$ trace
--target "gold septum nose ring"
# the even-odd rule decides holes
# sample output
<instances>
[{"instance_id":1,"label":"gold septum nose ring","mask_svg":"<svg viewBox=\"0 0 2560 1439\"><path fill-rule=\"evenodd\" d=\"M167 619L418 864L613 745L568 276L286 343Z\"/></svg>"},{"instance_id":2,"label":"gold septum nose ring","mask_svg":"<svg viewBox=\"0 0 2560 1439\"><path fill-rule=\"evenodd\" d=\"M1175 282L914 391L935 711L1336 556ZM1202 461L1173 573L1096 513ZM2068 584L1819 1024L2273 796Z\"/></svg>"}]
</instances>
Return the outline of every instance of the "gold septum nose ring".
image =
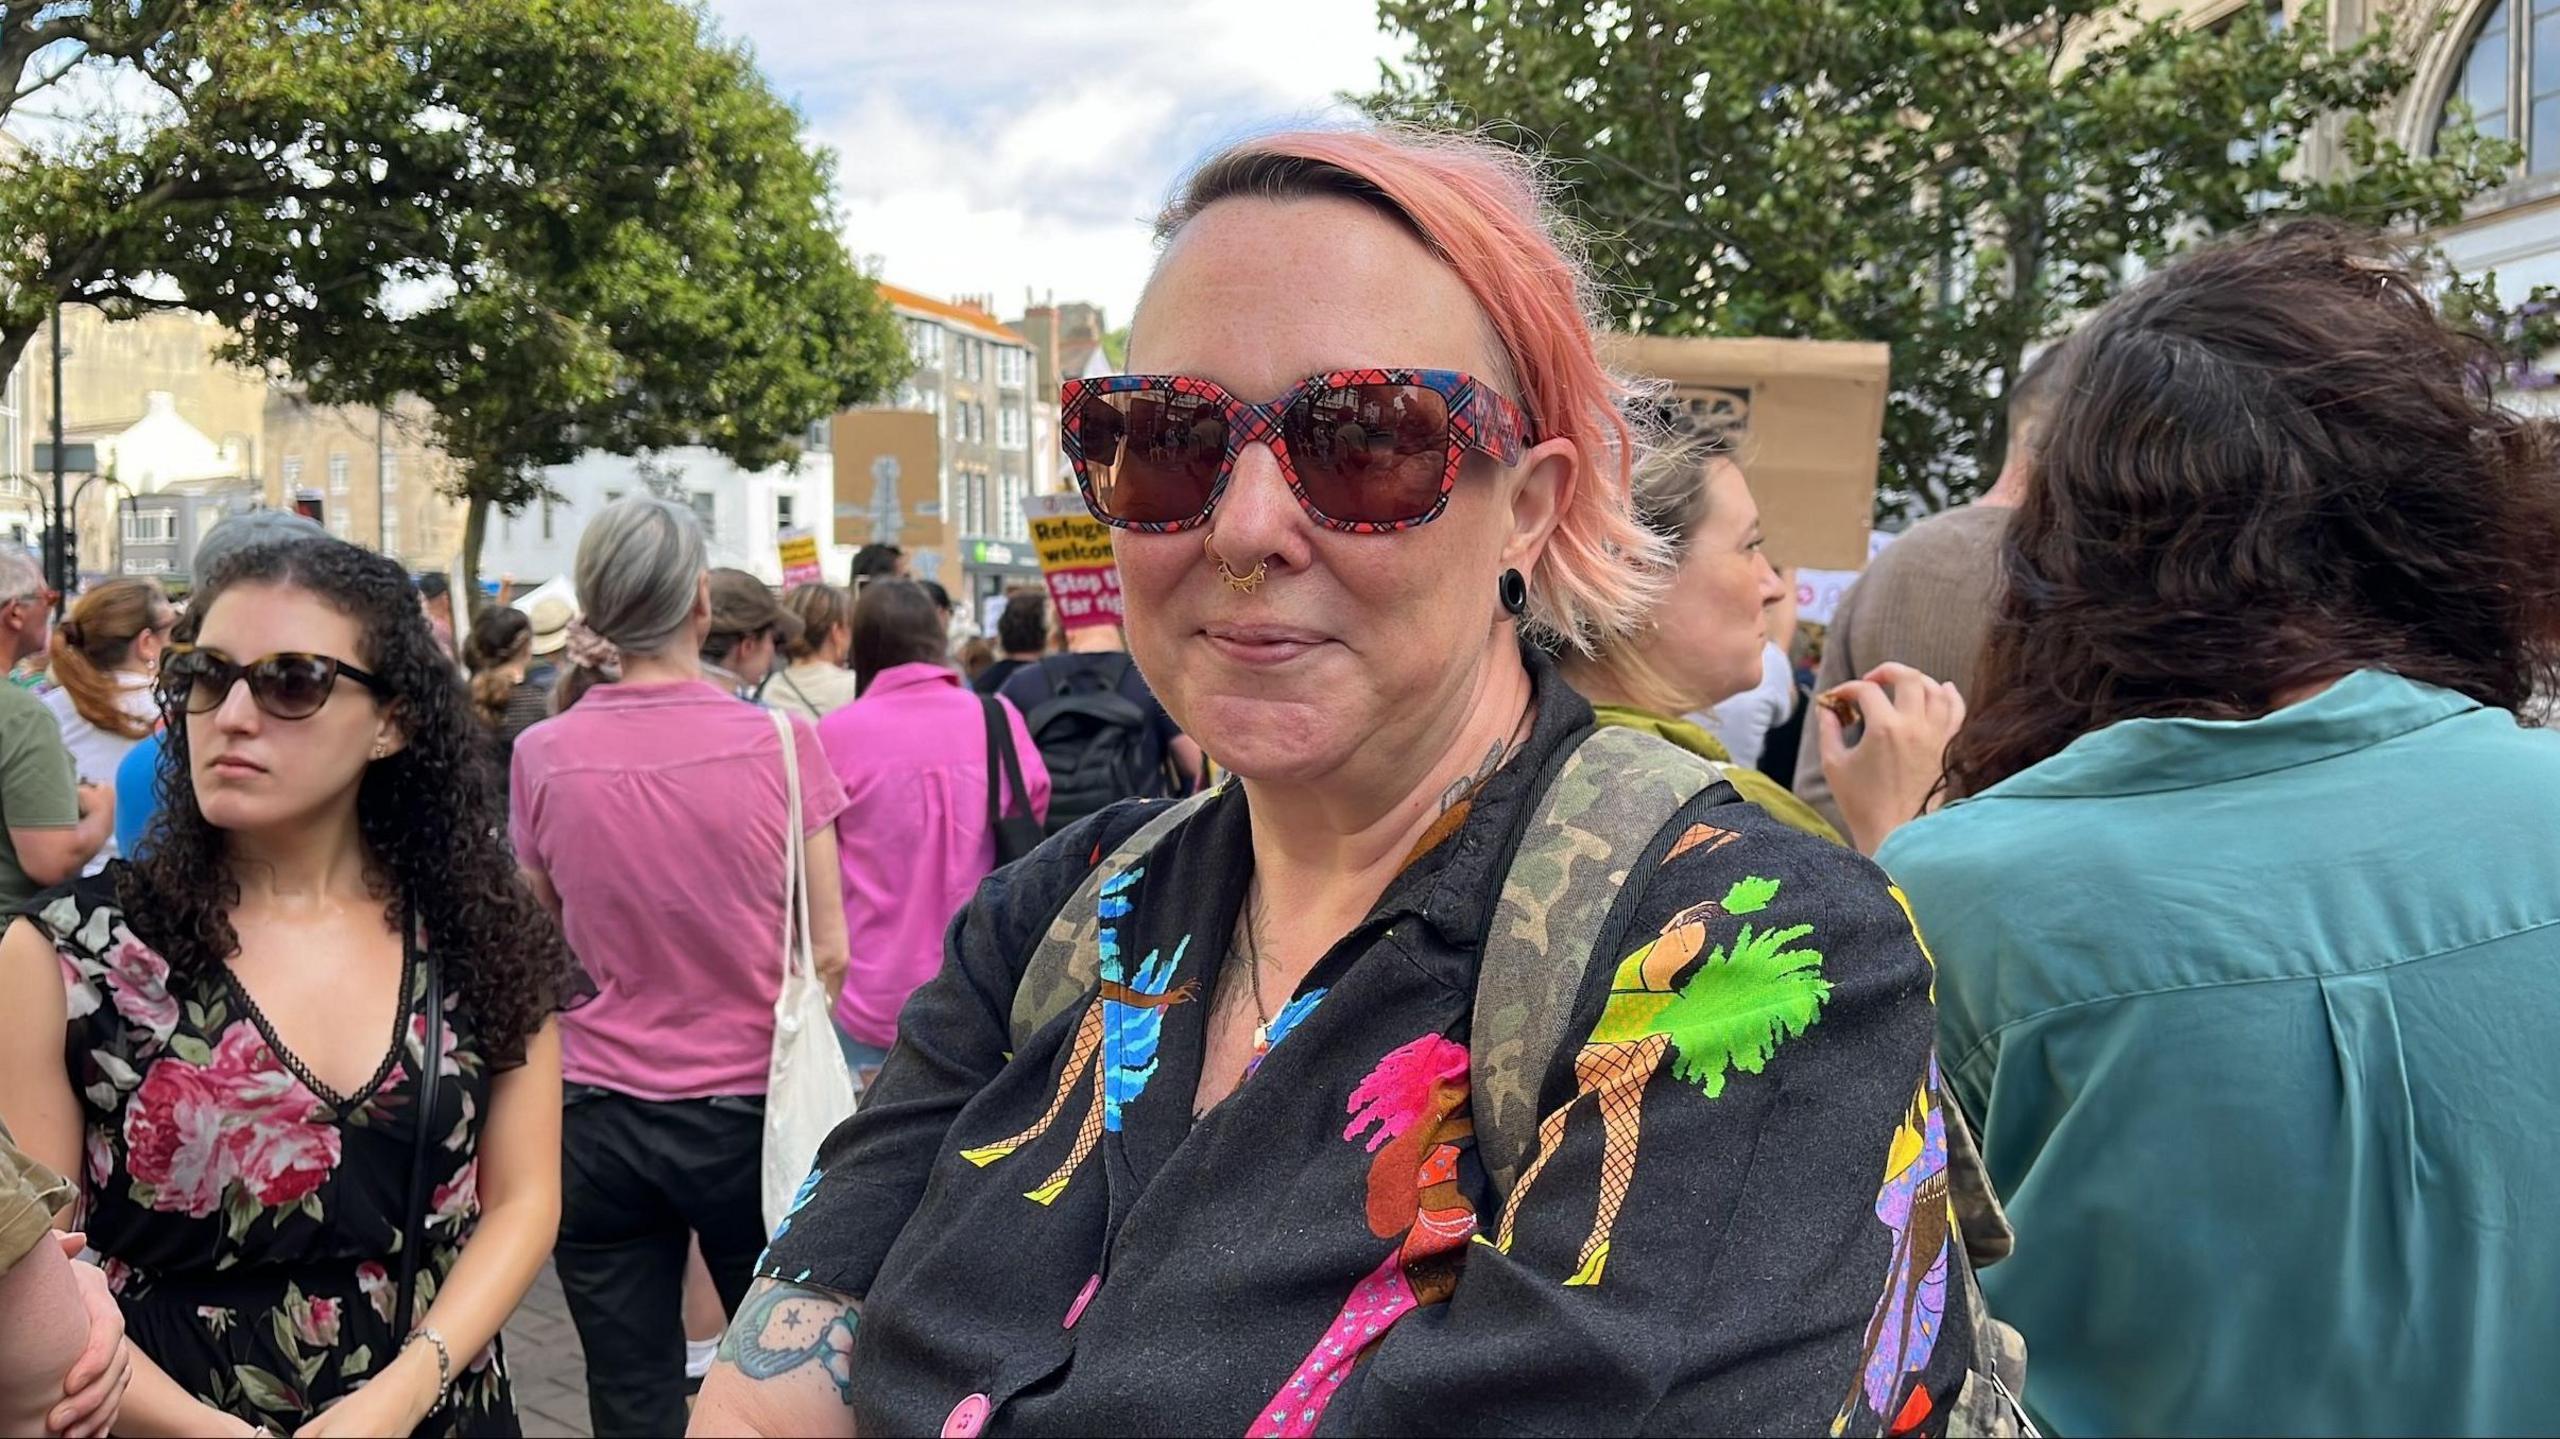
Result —
<instances>
[{"instance_id":1,"label":"gold septum nose ring","mask_svg":"<svg viewBox=\"0 0 2560 1439\"><path fill-rule=\"evenodd\" d=\"M1204 552L1215 566L1219 576L1230 589L1240 593L1252 593L1263 584L1267 576L1267 560L1259 562L1249 574L1239 576L1233 571L1214 548L1214 529L1204 533Z\"/></svg>"}]
</instances>

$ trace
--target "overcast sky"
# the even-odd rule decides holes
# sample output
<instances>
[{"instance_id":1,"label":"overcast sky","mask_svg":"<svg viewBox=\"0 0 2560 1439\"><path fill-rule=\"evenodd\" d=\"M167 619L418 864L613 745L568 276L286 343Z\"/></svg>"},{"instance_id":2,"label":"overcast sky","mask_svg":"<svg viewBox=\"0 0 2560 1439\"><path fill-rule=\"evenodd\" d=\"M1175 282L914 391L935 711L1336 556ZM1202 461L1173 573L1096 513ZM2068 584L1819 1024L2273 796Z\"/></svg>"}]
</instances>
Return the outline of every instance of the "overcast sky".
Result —
<instances>
[{"instance_id":1,"label":"overcast sky","mask_svg":"<svg viewBox=\"0 0 2560 1439\"><path fill-rule=\"evenodd\" d=\"M878 256L888 282L939 296L992 292L1000 316L1019 314L1026 293L1102 303L1113 326L1125 323L1153 255L1147 225L1184 168L1229 139L1289 123L1347 115L1333 97L1374 87L1380 61L1398 48L1377 27L1375 0L1151 0L1145 4L1073 5L1027 0L710 0L724 32L748 42L775 88L803 111L811 139L836 151L847 246L858 256Z\"/></svg>"}]
</instances>

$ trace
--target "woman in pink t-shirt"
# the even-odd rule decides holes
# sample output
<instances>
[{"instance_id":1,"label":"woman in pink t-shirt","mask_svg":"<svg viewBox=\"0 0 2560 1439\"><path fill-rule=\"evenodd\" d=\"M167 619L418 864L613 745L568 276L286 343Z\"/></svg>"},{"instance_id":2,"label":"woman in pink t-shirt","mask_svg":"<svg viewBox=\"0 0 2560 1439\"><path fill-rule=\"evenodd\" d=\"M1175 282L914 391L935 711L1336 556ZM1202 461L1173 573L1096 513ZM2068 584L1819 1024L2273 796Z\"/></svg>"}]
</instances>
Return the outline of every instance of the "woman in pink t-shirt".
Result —
<instances>
[{"instance_id":1,"label":"woman in pink t-shirt","mask_svg":"<svg viewBox=\"0 0 2560 1439\"><path fill-rule=\"evenodd\" d=\"M996 705L1016 756L1035 820L1046 815L1051 779L1020 715L1008 701L978 696L945 661L947 632L926 590L911 581L876 580L866 585L853 619L852 657L860 698L824 719L818 730L828 760L848 800L837 824L845 921L852 960L834 1013L849 1062L865 1083L895 1043L897 1014L910 994L941 967L943 932L995 863L995 835L990 831L987 705Z\"/></svg>"},{"instance_id":2,"label":"woman in pink t-shirt","mask_svg":"<svg viewBox=\"0 0 2560 1439\"><path fill-rule=\"evenodd\" d=\"M780 738L769 713L704 681L696 654L711 622L704 536L689 509L636 496L606 507L582 536L573 577L586 617L572 635L571 709L524 732L514 749L512 825L517 854L536 893L552 906L600 990L592 1004L564 1016L563 1210L556 1262L589 1366L591 1415L597 1433L678 1433L686 1423L679 1289L692 1231L726 1307L734 1310L764 1239L759 1190L764 1096L788 915L786 823L802 826L816 967L830 988L841 982L845 960L834 823L846 800L808 725L794 719L802 810L790 817Z\"/></svg>"}]
</instances>

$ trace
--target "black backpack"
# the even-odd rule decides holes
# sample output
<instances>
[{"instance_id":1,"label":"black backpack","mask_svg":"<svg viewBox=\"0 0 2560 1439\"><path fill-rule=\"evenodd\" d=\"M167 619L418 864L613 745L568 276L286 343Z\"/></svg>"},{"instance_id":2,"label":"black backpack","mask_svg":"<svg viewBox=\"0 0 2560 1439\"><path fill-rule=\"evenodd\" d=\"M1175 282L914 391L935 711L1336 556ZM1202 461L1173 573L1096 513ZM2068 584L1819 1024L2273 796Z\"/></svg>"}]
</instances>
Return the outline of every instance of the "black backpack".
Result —
<instances>
[{"instance_id":1,"label":"black backpack","mask_svg":"<svg viewBox=\"0 0 2560 1439\"><path fill-rule=\"evenodd\" d=\"M1050 775L1052 790L1046 827L1050 834L1122 800L1161 795L1160 777L1145 759L1150 720L1146 711L1119 691L1133 664L1126 655L1115 655L1109 663L1068 665L1045 659L1040 665L1051 687L1051 697L1032 708L1025 723Z\"/></svg>"}]
</instances>

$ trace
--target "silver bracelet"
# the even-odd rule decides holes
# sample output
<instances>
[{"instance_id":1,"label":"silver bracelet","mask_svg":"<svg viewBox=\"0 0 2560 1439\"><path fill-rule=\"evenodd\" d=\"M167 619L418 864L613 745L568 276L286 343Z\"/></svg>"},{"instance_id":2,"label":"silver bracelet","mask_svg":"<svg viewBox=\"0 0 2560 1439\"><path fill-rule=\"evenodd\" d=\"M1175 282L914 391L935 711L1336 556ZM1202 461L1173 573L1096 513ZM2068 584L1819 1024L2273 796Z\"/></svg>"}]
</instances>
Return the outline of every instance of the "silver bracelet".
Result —
<instances>
[{"instance_id":1,"label":"silver bracelet","mask_svg":"<svg viewBox=\"0 0 2560 1439\"><path fill-rule=\"evenodd\" d=\"M452 1367L450 1351L443 1337L433 1327L421 1326L404 1341L401 1347L403 1353L411 1345L421 1340L431 1343L436 1351L438 1366L438 1383L435 1397L429 1408L430 1413L442 1408L449 1398L452 1376Z\"/></svg>"}]
</instances>

